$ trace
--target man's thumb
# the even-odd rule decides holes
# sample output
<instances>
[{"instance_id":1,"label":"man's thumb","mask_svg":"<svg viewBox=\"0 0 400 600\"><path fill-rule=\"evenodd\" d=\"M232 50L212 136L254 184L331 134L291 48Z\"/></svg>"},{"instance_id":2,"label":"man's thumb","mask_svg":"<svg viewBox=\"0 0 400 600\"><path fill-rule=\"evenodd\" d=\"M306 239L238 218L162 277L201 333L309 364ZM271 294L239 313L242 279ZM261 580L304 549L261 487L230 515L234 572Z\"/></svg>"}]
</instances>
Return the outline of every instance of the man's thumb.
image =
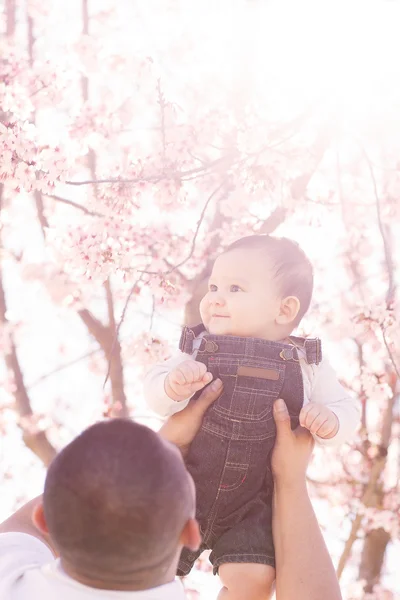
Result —
<instances>
[{"instance_id":1,"label":"man's thumb","mask_svg":"<svg viewBox=\"0 0 400 600\"><path fill-rule=\"evenodd\" d=\"M195 404L196 410L202 414L206 411L211 404L219 397L222 391L223 387L222 381L220 379L216 379L209 385L204 388L200 395Z\"/></svg>"},{"instance_id":2,"label":"man's thumb","mask_svg":"<svg viewBox=\"0 0 400 600\"><path fill-rule=\"evenodd\" d=\"M274 402L273 408L273 414L276 425L277 431L277 435L283 435L287 432L291 432L291 422L289 413L286 405L283 399L279 399Z\"/></svg>"}]
</instances>

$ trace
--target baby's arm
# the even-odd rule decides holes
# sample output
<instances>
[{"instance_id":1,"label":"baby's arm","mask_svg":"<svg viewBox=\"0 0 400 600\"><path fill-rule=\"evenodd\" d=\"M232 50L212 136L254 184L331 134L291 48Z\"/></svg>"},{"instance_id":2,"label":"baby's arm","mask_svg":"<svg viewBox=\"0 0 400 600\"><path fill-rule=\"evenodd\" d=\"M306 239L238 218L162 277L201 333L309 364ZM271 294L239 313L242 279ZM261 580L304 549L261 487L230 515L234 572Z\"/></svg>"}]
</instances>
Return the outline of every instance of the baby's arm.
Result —
<instances>
[{"instance_id":1,"label":"baby's arm","mask_svg":"<svg viewBox=\"0 0 400 600\"><path fill-rule=\"evenodd\" d=\"M168 417L184 409L195 392L201 389L212 380L212 375L208 373L204 364L196 361L189 355L179 351L175 356L162 363L155 365L147 374L144 380L144 393L147 403L150 408L161 416Z\"/></svg>"},{"instance_id":2,"label":"baby's arm","mask_svg":"<svg viewBox=\"0 0 400 600\"><path fill-rule=\"evenodd\" d=\"M327 360L323 360L315 369L315 375L309 404L305 405L300 414L300 424L310 430L318 444L324 445L337 446L351 439L359 425L360 421L361 408L358 400L350 395L343 387L338 380L335 372Z\"/></svg>"}]
</instances>

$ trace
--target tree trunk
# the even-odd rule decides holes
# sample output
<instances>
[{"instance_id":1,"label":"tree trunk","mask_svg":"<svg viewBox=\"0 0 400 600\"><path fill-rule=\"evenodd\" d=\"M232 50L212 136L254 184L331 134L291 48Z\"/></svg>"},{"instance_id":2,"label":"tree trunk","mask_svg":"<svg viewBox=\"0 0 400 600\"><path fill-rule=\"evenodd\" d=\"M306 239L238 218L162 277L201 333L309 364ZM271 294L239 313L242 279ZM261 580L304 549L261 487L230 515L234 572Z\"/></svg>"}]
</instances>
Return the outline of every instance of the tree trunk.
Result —
<instances>
[{"instance_id":1,"label":"tree trunk","mask_svg":"<svg viewBox=\"0 0 400 600\"><path fill-rule=\"evenodd\" d=\"M381 528L372 530L366 535L362 552L359 573L359 580L365 580L364 593L372 593L375 585L379 583L381 576L381 572L384 561L386 549L391 538L390 534L385 530Z\"/></svg>"}]
</instances>

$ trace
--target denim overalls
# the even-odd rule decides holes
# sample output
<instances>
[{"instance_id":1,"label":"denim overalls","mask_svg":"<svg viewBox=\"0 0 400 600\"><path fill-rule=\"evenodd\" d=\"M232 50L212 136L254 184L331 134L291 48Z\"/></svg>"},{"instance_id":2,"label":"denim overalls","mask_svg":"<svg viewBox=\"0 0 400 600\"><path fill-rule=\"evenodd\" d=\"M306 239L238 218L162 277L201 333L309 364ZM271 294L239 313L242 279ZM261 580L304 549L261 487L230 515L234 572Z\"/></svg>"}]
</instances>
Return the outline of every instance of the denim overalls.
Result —
<instances>
[{"instance_id":1,"label":"denim overalls","mask_svg":"<svg viewBox=\"0 0 400 600\"><path fill-rule=\"evenodd\" d=\"M216 574L221 564L232 562L260 563L275 566L271 519L273 482L270 467L270 455L275 439L275 425L272 413L273 402L278 398L283 398L288 406L293 428L299 424L298 417L304 401L302 374L296 347L303 348L308 363L318 364L322 359L320 339L289 338L293 343L272 342L255 338L204 334L195 360L204 363L215 378L220 378L224 385L223 394L206 413L201 429L192 443L186 463L196 485L197 501L197 518L199 522L203 541L198 552L183 549L178 570L180 576L188 574L201 551L211 549L210 559ZM202 324L192 328L183 328L179 349L190 355L193 351L193 341L206 330Z\"/></svg>"}]
</instances>

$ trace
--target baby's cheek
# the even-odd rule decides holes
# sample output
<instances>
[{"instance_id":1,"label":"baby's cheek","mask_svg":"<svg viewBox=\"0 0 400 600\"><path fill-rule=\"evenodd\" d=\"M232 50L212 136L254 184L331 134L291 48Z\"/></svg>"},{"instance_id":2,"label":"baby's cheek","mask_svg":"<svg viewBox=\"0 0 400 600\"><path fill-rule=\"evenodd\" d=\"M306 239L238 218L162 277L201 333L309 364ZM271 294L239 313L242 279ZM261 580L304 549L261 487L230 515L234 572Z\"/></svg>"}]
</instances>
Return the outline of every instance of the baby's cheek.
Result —
<instances>
[{"instance_id":1,"label":"baby's cheek","mask_svg":"<svg viewBox=\"0 0 400 600\"><path fill-rule=\"evenodd\" d=\"M202 321L204 325L206 325L208 321L208 311L207 309L208 305L208 301L206 297L202 299L202 301L200 303L199 308Z\"/></svg>"}]
</instances>

